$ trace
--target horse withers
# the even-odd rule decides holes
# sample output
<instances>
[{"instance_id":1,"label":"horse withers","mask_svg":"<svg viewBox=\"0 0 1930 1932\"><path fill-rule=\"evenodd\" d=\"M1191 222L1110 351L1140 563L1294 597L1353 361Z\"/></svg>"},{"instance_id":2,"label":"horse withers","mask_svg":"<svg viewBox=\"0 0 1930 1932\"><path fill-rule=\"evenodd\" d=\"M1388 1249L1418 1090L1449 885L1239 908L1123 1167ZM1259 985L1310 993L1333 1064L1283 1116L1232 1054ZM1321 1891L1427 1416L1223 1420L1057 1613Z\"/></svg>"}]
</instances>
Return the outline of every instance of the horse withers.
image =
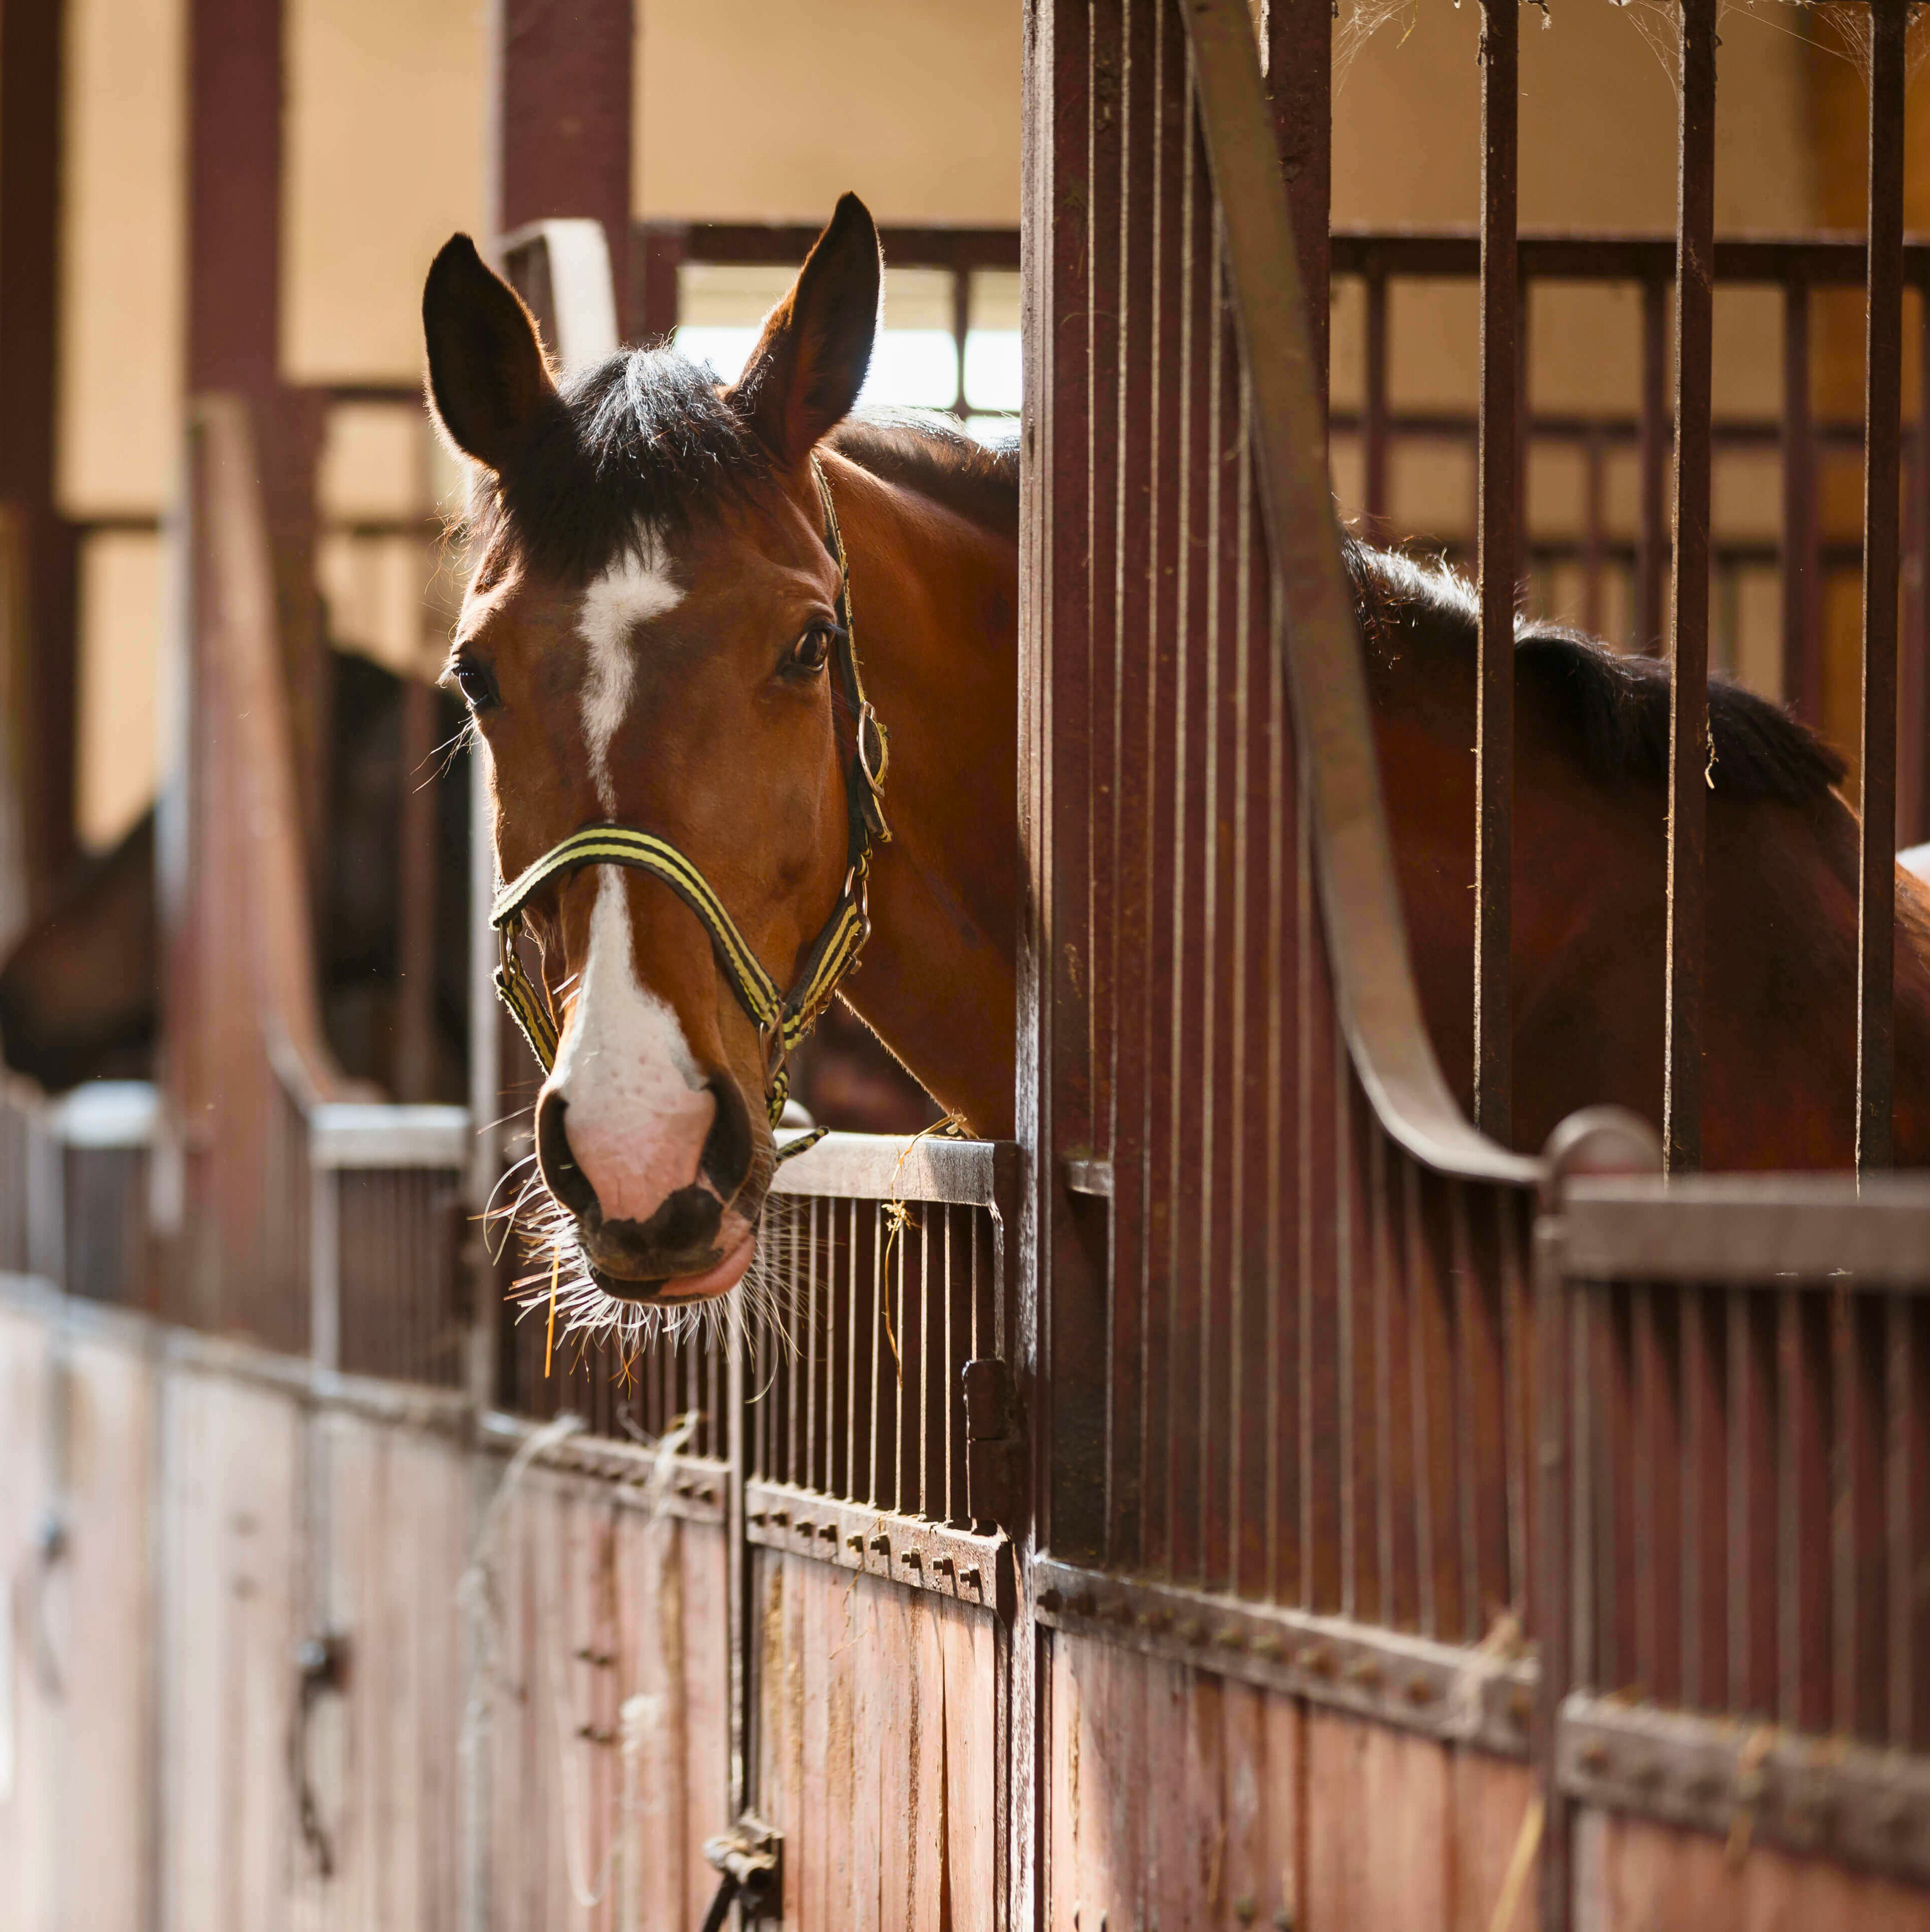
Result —
<instances>
[{"instance_id":1,"label":"horse withers","mask_svg":"<svg viewBox=\"0 0 1930 1932\"><path fill-rule=\"evenodd\" d=\"M1016 820L1017 454L975 444L940 418L848 420L877 326L880 251L868 214L846 196L734 386L724 386L669 348L626 350L558 389L528 312L460 236L439 255L424 293L431 401L449 437L474 463L471 580L447 674L469 704L493 774L496 857L511 880L587 828L613 825L662 848L652 869L592 861L543 876L517 914L537 942L554 1060L536 1110L540 1171L559 1210L550 1236L580 1246L574 1312L595 1324L724 1292L744 1276L778 1148L766 1109L781 1051L730 958L740 941L770 988L796 986L851 892L864 728L843 678L844 561L868 703L890 727L889 843L864 850L874 932L847 998L943 1106L987 1135L1013 1131L1020 868ZM1514 990L1516 1145L1533 1148L1578 1107L1611 1100L1655 1117L1661 1096L1668 671L1569 632L1524 621L1518 628ZM1773 705L1725 685L1713 694L1704 1148L1711 1166L1847 1166L1854 1151L1856 829L1833 754ZM1450 1084L1470 1092L1475 607L1446 571L1349 542L1392 837L1424 1012ZM1896 1129L1901 1160L1930 1158L1930 901L1907 874L1899 878Z\"/></svg>"}]
</instances>

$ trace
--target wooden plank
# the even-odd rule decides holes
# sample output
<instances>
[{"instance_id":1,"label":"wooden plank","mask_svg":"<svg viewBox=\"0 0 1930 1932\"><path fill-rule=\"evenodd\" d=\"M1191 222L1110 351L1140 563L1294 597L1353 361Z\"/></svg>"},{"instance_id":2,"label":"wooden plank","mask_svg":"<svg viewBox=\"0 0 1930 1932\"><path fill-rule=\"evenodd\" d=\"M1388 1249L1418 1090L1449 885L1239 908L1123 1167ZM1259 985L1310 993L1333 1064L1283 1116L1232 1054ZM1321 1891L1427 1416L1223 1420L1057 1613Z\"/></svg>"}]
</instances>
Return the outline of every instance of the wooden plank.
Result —
<instances>
[{"instance_id":1,"label":"wooden plank","mask_svg":"<svg viewBox=\"0 0 1930 1932\"><path fill-rule=\"evenodd\" d=\"M1328 1712L1311 1708L1305 1715L1308 1794L1306 1924L1366 1932L1451 1924L1449 1754L1445 1747Z\"/></svg>"},{"instance_id":2,"label":"wooden plank","mask_svg":"<svg viewBox=\"0 0 1930 1932\"><path fill-rule=\"evenodd\" d=\"M850 1704L853 1762L851 1785L851 1847L847 1924L853 1932L897 1932L883 1912L880 1886L887 1820L883 1809L889 1784L882 1762L883 1740L895 1730L895 1713L886 1677L880 1633L881 1598L889 1590L862 1577L852 1595L850 1651L854 1681ZM901 1834L904 1825L901 1813L889 1820L892 1834Z\"/></svg>"},{"instance_id":3,"label":"wooden plank","mask_svg":"<svg viewBox=\"0 0 1930 1932\"><path fill-rule=\"evenodd\" d=\"M729 1738L727 1690L725 1533L721 1527L685 1522L679 1532L685 1725L685 1901L686 1922L699 1923L715 1890L715 1875L703 1858L702 1844L728 1826Z\"/></svg>"},{"instance_id":4,"label":"wooden plank","mask_svg":"<svg viewBox=\"0 0 1930 1932\"><path fill-rule=\"evenodd\" d=\"M897 1592L909 1634L908 1682L913 1719L910 1766L912 1820L907 1907L904 1923L916 1932L949 1932L952 1921L949 1900L951 1815L947 1774L948 1690L940 1622L944 1602L931 1592ZM990 1812L993 1793L989 1787L966 1801Z\"/></svg>"},{"instance_id":5,"label":"wooden plank","mask_svg":"<svg viewBox=\"0 0 1930 1932\"><path fill-rule=\"evenodd\" d=\"M1452 1844L1450 1856L1454 1891L1452 1924L1461 1932L1530 1932L1536 1922L1536 1867L1530 1866L1514 1887L1515 1907L1506 1918L1497 1916L1512 1863L1525 1838L1539 1836L1528 1808L1536 1797L1536 1776L1530 1767L1475 1751L1455 1750L1449 1760Z\"/></svg>"},{"instance_id":6,"label":"wooden plank","mask_svg":"<svg viewBox=\"0 0 1930 1932\"><path fill-rule=\"evenodd\" d=\"M1739 1862L1731 1862L1724 1840L1687 1829L1585 1808L1577 1818L1577 1923L1597 1932L1634 1932L1653 1926L1693 1925L1698 1932L1806 1932L1806 1928L1854 1927L1857 1932L1922 1932L1930 1925L1930 1896L1881 1879L1793 1857L1767 1845L1753 1845Z\"/></svg>"},{"instance_id":7,"label":"wooden plank","mask_svg":"<svg viewBox=\"0 0 1930 1932\"><path fill-rule=\"evenodd\" d=\"M996 1881L998 1868L997 1750L995 1673L998 1667L997 1641L992 1613L939 1598L930 1599L939 1635L944 1690L947 1918L952 1932L992 1932L1000 1920Z\"/></svg>"},{"instance_id":8,"label":"wooden plank","mask_svg":"<svg viewBox=\"0 0 1930 1932\"><path fill-rule=\"evenodd\" d=\"M54 1922L56 1893L52 1760L59 1712L31 1661L33 1635L28 1624L33 1598L10 1577L0 1604L0 1630L9 1639L0 1666L8 1675L0 1689L0 1722L10 1712L10 1734L0 1738L0 1754L10 1744L10 1768L0 1762L0 1922L34 1928ZM35 1316L0 1308L0 1549L10 1552L31 1551L49 1500L52 1475L46 1456L49 1335L44 1323Z\"/></svg>"}]
</instances>

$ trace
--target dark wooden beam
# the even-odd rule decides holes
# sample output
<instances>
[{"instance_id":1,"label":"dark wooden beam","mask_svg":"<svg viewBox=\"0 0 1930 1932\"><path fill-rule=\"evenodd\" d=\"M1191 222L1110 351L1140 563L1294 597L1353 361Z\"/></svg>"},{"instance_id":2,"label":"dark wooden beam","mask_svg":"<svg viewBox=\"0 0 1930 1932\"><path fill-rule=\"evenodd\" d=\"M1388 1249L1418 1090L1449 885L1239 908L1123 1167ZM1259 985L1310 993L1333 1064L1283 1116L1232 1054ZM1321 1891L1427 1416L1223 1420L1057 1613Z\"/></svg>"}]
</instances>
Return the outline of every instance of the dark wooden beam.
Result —
<instances>
[{"instance_id":1,"label":"dark wooden beam","mask_svg":"<svg viewBox=\"0 0 1930 1932\"><path fill-rule=\"evenodd\" d=\"M621 333L629 334L632 97L634 0L576 0L567 8L547 0L493 0L490 226L497 237L538 220L590 216L602 222L608 243Z\"/></svg>"},{"instance_id":2,"label":"dark wooden beam","mask_svg":"<svg viewBox=\"0 0 1930 1932\"><path fill-rule=\"evenodd\" d=\"M278 624L291 704L304 827L313 878L319 876L331 684L315 586L315 477L328 400L322 392L295 389L282 382L280 369L285 34L280 0L190 0L189 62L187 381L190 394L229 392L247 399L274 560Z\"/></svg>"},{"instance_id":3,"label":"dark wooden beam","mask_svg":"<svg viewBox=\"0 0 1930 1932\"><path fill-rule=\"evenodd\" d=\"M0 502L19 545L21 568L19 662L0 666L0 698L19 704L26 895L30 910L43 910L67 871L74 850L76 538L55 503L55 421L58 356L58 298L64 13L63 0L0 5Z\"/></svg>"}]
</instances>

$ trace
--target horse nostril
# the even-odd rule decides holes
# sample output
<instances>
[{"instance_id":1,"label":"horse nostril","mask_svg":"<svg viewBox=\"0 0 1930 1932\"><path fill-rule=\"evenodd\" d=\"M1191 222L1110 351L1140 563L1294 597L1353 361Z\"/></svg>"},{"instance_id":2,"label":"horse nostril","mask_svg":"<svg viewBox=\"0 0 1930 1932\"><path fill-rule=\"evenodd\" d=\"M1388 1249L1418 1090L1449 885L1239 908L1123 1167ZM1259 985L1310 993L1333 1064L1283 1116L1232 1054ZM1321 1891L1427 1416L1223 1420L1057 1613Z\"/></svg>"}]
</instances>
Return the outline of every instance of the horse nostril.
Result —
<instances>
[{"instance_id":1,"label":"horse nostril","mask_svg":"<svg viewBox=\"0 0 1930 1932\"><path fill-rule=\"evenodd\" d=\"M596 1191L572 1156L565 1126L568 1103L559 1094L551 1090L540 1096L535 1112L536 1150L539 1169L552 1196L579 1220L588 1220L599 1211Z\"/></svg>"},{"instance_id":2,"label":"horse nostril","mask_svg":"<svg viewBox=\"0 0 1930 1932\"><path fill-rule=\"evenodd\" d=\"M715 1102L715 1116L700 1156L700 1173L709 1180L721 1200L728 1202L743 1184L750 1168L754 1142L748 1112L737 1082L727 1073L715 1073L706 1084Z\"/></svg>"}]
</instances>

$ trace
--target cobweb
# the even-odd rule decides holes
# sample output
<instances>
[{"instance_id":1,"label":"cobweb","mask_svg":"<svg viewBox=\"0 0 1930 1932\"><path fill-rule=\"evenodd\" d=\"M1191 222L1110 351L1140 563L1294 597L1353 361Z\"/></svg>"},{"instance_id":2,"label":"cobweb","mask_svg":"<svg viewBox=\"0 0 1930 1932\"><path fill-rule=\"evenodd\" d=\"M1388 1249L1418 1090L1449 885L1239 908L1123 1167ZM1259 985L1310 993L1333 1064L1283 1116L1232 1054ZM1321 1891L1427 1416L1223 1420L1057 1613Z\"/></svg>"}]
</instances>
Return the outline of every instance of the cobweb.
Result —
<instances>
[{"instance_id":1,"label":"cobweb","mask_svg":"<svg viewBox=\"0 0 1930 1932\"><path fill-rule=\"evenodd\" d=\"M1718 28L1734 14L1800 36L1826 56L1844 59L1856 68L1868 87L1871 62L1871 28L1867 0L1719 0ZM1440 0L1335 0L1333 87L1338 94L1356 58L1374 37L1391 28L1404 43L1418 21L1422 4L1440 4ZM1678 0L1599 0L1617 8L1647 43L1680 98ZM1930 0L1912 0L1907 54L1907 75L1913 79L1930 51ZM1542 28L1553 29L1556 18L1548 0L1523 0L1523 4L1539 7ZM1814 29L1805 34L1791 17L1800 11L1810 17ZM1450 0L1458 10L1464 0Z\"/></svg>"}]
</instances>

